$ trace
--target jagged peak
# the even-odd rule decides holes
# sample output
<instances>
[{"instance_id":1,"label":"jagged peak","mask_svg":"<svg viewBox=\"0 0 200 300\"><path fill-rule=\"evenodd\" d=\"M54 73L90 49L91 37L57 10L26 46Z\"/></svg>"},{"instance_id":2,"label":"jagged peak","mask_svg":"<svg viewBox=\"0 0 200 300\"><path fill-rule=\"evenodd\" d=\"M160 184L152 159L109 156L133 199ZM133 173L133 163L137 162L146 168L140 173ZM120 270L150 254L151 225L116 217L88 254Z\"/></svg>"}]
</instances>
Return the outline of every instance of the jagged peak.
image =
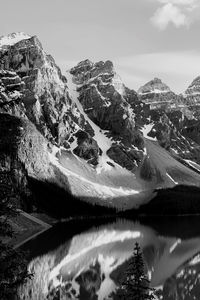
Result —
<instances>
[{"instance_id":1,"label":"jagged peak","mask_svg":"<svg viewBox=\"0 0 200 300\"><path fill-rule=\"evenodd\" d=\"M138 93L140 94L153 93L158 93L171 92L170 88L160 79L156 77L154 79L148 82L144 85L138 89Z\"/></svg>"},{"instance_id":2,"label":"jagged peak","mask_svg":"<svg viewBox=\"0 0 200 300\"><path fill-rule=\"evenodd\" d=\"M84 60L79 62L73 69L79 69L79 68L83 70L85 69L87 71L89 69L106 69L112 71L113 71L113 64L110 60L102 61L103 60L96 62L95 63L88 59L86 59Z\"/></svg>"},{"instance_id":3,"label":"jagged peak","mask_svg":"<svg viewBox=\"0 0 200 300\"><path fill-rule=\"evenodd\" d=\"M97 77L101 77L100 81L105 81L107 85L108 83L113 86L117 92L123 96L125 91L125 87L120 76L115 72L113 62L109 60L103 61L99 61L95 63L91 62L91 61L87 59L83 61L82 61L70 70L70 73L75 76L75 80L80 84L84 84L89 83L94 84L93 80L97 80Z\"/></svg>"},{"instance_id":4,"label":"jagged peak","mask_svg":"<svg viewBox=\"0 0 200 300\"><path fill-rule=\"evenodd\" d=\"M200 80L200 76L197 76L193 81L193 83Z\"/></svg>"},{"instance_id":5,"label":"jagged peak","mask_svg":"<svg viewBox=\"0 0 200 300\"><path fill-rule=\"evenodd\" d=\"M188 87L186 91L185 92L185 96L190 95L188 96L194 95L192 96L199 95L200 93L200 76L197 76Z\"/></svg>"},{"instance_id":6,"label":"jagged peak","mask_svg":"<svg viewBox=\"0 0 200 300\"><path fill-rule=\"evenodd\" d=\"M189 86L188 88L190 88L195 85L198 84L199 86L200 82L200 76L197 76L192 82Z\"/></svg>"},{"instance_id":7,"label":"jagged peak","mask_svg":"<svg viewBox=\"0 0 200 300\"><path fill-rule=\"evenodd\" d=\"M113 68L114 68L113 64L110 60L104 61L99 61L95 63L88 59L87 59L80 62L74 67L71 70L71 71L76 70L76 71L85 72L90 71L95 69L102 70L103 74L105 72L113 72Z\"/></svg>"},{"instance_id":8,"label":"jagged peak","mask_svg":"<svg viewBox=\"0 0 200 300\"><path fill-rule=\"evenodd\" d=\"M30 39L31 37L31 36L25 33L21 32L14 32L7 35L3 36L0 37L0 47L7 46L11 46L21 41L21 40Z\"/></svg>"}]
</instances>

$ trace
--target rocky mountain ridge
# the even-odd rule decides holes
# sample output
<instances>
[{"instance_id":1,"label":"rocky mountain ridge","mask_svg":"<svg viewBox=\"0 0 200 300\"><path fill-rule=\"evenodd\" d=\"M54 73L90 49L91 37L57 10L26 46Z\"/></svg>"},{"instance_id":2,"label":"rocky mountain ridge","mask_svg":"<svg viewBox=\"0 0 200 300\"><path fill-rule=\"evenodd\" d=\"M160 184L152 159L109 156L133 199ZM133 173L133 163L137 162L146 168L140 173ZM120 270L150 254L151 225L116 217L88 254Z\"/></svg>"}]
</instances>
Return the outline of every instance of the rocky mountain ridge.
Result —
<instances>
[{"instance_id":1,"label":"rocky mountain ridge","mask_svg":"<svg viewBox=\"0 0 200 300\"><path fill-rule=\"evenodd\" d=\"M115 71L112 61L94 63L88 60L82 61L63 76L51 55L46 54L40 42L36 36L30 37L23 34L14 34L0 39L0 119L4 120L3 112L24 119L37 127L34 132L40 131L35 136L39 156L44 155L48 156L47 169L50 164L59 169L65 178L68 186L72 193L81 197L82 193L86 196L109 199L109 205L118 205L113 203L114 199L119 196L118 204L125 195L125 205L136 206L144 199L150 198L146 193L151 194L154 188L170 187L179 184L199 185L199 178L200 146L198 136L199 120L192 109L186 102L183 97L175 95L162 81L156 78L141 88L138 93L126 87L119 76ZM24 154L23 163L28 173L32 176L29 166L34 162L29 152L31 140ZM46 144L45 149L39 149L36 136L43 136Z\"/></svg>"}]
</instances>

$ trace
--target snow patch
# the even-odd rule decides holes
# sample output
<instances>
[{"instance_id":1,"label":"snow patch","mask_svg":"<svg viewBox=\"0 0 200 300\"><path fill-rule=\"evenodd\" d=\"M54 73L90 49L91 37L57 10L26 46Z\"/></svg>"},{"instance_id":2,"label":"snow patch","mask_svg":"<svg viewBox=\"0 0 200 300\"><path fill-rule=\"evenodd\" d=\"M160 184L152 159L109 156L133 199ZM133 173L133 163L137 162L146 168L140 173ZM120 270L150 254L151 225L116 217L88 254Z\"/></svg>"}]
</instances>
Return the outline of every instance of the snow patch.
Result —
<instances>
[{"instance_id":1,"label":"snow patch","mask_svg":"<svg viewBox=\"0 0 200 300\"><path fill-rule=\"evenodd\" d=\"M189 264L190 265L195 265L199 263L200 263L200 254L199 254L191 260Z\"/></svg>"},{"instance_id":2,"label":"snow patch","mask_svg":"<svg viewBox=\"0 0 200 300\"><path fill-rule=\"evenodd\" d=\"M9 92L9 97L13 99L14 100L22 97L22 93L18 91L14 91L10 93Z\"/></svg>"},{"instance_id":3,"label":"snow patch","mask_svg":"<svg viewBox=\"0 0 200 300\"><path fill-rule=\"evenodd\" d=\"M168 90L160 90L155 88L155 89L150 90L152 91L139 92L139 95L154 94L159 94L171 92Z\"/></svg>"},{"instance_id":4,"label":"snow patch","mask_svg":"<svg viewBox=\"0 0 200 300\"><path fill-rule=\"evenodd\" d=\"M73 151L78 145L77 141L77 137L75 135L73 136L74 140L70 145L70 150Z\"/></svg>"},{"instance_id":5,"label":"snow patch","mask_svg":"<svg viewBox=\"0 0 200 300\"><path fill-rule=\"evenodd\" d=\"M190 160L185 160L187 159L183 160L190 165L192 167L198 171L200 171L200 165Z\"/></svg>"},{"instance_id":6,"label":"snow patch","mask_svg":"<svg viewBox=\"0 0 200 300\"><path fill-rule=\"evenodd\" d=\"M93 82L90 86L90 87L94 87L97 93L100 97L102 99L105 101L106 99L100 92L96 84L94 83Z\"/></svg>"},{"instance_id":7,"label":"snow patch","mask_svg":"<svg viewBox=\"0 0 200 300\"><path fill-rule=\"evenodd\" d=\"M9 46L7 45L11 46L17 43L22 40L26 39L30 39L28 38L32 37L22 32L15 32L17 33L12 33L6 36L1 36L0 39L0 47L5 46Z\"/></svg>"},{"instance_id":8,"label":"snow patch","mask_svg":"<svg viewBox=\"0 0 200 300\"><path fill-rule=\"evenodd\" d=\"M154 123L152 123L150 124L144 125L142 129L141 130L143 134L143 136L147 139L154 141L157 141L157 139L155 136L154 138L147 135L151 132L151 131L154 125Z\"/></svg>"},{"instance_id":9,"label":"snow patch","mask_svg":"<svg viewBox=\"0 0 200 300\"><path fill-rule=\"evenodd\" d=\"M119 75L115 73L113 78L112 79L112 83L116 91L123 97L124 95L124 89L125 91L123 83L120 76Z\"/></svg>"},{"instance_id":10,"label":"snow patch","mask_svg":"<svg viewBox=\"0 0 200 300\"><path fill-rule=\"evenodd\" d=\"M179 244L181 243L181 239L179 239L170 247L170 251L169 249L170 254L173 252L178 245Z\"/></svg>"},{"instance_id":11,"label":"snow patch","mask_svg":"<svg viewBox=\"0 0 200 300\"><path fill-rule=\"evenodd\" d=\"M177 182L167 173L166 172L167 177L176 185L179 183Z\"/></svg>"},{"instance_id":12,"label":"snow patch","mask_svg":"<svg viewBox=\"0 0 200 300\"><path fill-rule=\"evenodd\" d=\"M81 181L86 183L90 185L92 190L97 194L101 196L101 198L107 200L108 198L112 198L118 196L123 196L128 195L126 196L138 194L140 193L140 191L131 189L126 189L122 187L115 188L115 187L108 186L97 183L94 182L81 176L80 175L65 168L59 163L58 159L53 153L49 153L49 157L52 164L58 167L61 172L65 175L68 176L72 176L79 179Z\"/></svg>"},{"instance_id":13,"label":"snow patch","mask_svg":"<svg viewBox=\"0 0 200 300\"><path fill-rule=\"evenodd\" d=\"M172 150L175 154L179 154L179 153L176 149L172 148L171 147L171 152Z\"/></svg>"}]
</instances>

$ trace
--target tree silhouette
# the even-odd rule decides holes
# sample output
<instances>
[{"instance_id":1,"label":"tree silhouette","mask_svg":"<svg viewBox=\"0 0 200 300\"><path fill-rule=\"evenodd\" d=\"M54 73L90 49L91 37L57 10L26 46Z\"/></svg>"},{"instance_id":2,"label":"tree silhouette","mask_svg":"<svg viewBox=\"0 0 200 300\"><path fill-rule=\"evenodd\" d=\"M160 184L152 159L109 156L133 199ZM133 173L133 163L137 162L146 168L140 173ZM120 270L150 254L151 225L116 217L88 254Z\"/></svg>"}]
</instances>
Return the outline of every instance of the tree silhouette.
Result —
<instances>
[{"instance_id":1,"label":"tree silhouette","mask_svg":"<svg viewBox=\"0 0 200 300\"><path fill-rule=\"evenodd\" d=\"M136 243L135 246L132 258L131 257L130 261L118 288L116 292L111 295L111 299L118 300L151 300L155 299L155 297L153 293L154 289L150 288L150 282L145 274L143 257L138 243Z\"/></svg>"},{"instance_id":2,"label":"tree silhouette","mask_svg":"<svg viewBox=\"0 0 200 300\"><path fill-rule=\"evenodd\" d=\"M27 263L23 253L17 250L15 250L5 242L5 237L12 237L13 233L12 228L9 223L9 218L13 217L17 215L16 204L15 205L16 192L13 187L11 176L10 172L0 172L0 300L10 300L18 298L16 294L18 286L23 283L26 279L30 277L27 271Z\"/></svg>"}]
</instances>

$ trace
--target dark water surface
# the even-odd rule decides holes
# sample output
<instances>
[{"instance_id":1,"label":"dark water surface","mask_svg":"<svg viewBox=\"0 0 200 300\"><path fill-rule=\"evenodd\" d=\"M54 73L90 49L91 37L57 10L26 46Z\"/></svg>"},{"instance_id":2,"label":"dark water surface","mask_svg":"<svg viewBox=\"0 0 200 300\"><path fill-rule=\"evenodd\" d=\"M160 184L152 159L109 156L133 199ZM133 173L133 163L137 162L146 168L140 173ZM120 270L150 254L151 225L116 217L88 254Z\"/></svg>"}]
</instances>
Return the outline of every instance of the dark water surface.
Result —
<instances>
[{"instance_id":1,"label":"dark water surface","mask_svg":"<svg viewBox=\"0 0 200 300\"><path fill-rule=\"evenodd\" d=\"M31 260L29 265L30 271L34 271L35 275L32 284L23 289L32 289L32 299L37 298L34 295L41 293L38 299L46 299L47 293L50 299L66 299L71 299L108 299L108 295L116 289L121 275L125 269L127 261L132 255L135 242L139 243L142 249L143 254L147 269L146 271L152 286L156 288L157 299L176 300L188 300L195 299L200 300L200 216L194 217L168 217L145 218L138 220L106 218L95 218L72 221L59 224L55 226L40 236L25 245L24 248L30 251Z\"/></svg>"}]
</instances>

